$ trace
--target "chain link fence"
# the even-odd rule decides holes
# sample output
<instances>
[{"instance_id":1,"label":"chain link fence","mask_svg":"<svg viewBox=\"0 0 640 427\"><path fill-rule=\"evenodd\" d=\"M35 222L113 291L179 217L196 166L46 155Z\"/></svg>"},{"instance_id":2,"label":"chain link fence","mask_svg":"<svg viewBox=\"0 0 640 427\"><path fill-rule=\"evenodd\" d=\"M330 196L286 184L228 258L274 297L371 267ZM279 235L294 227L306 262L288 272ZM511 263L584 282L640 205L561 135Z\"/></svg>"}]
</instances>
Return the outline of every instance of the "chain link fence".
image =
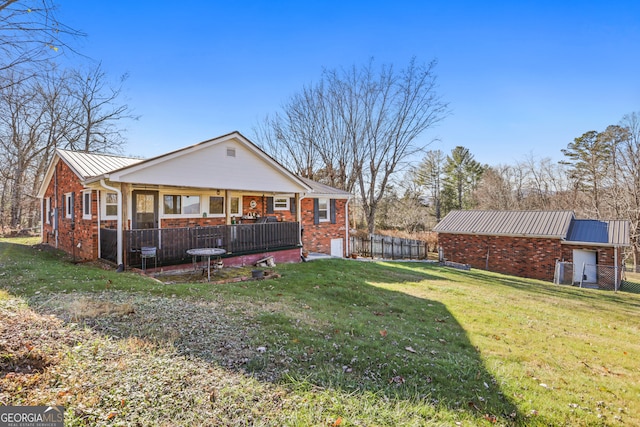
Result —
<instances>
[{"instance_id":1,"label":"chain link fence","mask_svg":"<svg viewBox=\"0 0 640 427\"><path fill-rule=\"evenodd\" d=\"M636 284L629 282L624 279L624 270L614 266L593 264L585 264L578 266L571 262L557 262L554 275L554 283L564 285L571 285L585 288L589 288L605 290L639 292L640 290L640 283Z\"/></svg>"}]
</instances>

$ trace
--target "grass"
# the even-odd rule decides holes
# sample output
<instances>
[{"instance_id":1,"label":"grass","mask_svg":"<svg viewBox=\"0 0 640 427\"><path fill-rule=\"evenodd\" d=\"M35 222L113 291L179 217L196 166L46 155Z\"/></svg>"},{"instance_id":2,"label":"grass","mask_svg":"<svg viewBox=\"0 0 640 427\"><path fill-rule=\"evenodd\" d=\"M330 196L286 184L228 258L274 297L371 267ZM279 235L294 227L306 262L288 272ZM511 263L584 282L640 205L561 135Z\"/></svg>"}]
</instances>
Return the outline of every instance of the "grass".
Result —
<instances>
[{"instance_id":1,"label":"grass","mask_svg":"<svg viewBox=\"0 0 640 427\"><path fill-rule=\"evenodd\" d=\"M65 404L67 425L348 425L572 425L640 425L640 329L640 295L566 287L480 271L459 271L422 263L395 263L324 260L276 267L280 279L213 285L199 283L166 285L129 273L118 274L91 265L73 265L58 253L0 241L0 316L11 319L12 325L0 328L0 401L6 404Z\"/></svg>"}]
</instances>

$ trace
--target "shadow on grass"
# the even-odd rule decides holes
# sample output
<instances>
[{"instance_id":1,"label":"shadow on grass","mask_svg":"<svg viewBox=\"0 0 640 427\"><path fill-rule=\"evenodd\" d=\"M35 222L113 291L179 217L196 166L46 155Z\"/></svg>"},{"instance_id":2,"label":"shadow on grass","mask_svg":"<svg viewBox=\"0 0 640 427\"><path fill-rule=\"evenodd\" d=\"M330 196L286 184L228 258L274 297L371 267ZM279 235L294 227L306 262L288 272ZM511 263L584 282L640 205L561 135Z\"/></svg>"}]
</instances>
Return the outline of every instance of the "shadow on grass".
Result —
<instances>
[{"instance_id":1,"label":"shadow on grass","mask_svg":"<svg viewBox=\"0 0 640 427\"><path fill-rule=\"evenodd\" d=\"M133 337L170 343L182 354L243 372L248 372L265 381L283 382L295 387L304 384L340 391L353 395L368 393L379 397L381 402L396 402L465 414L481 423L525 424L525 417L518 413L518 408L501 390L499 380L488 372L477 349L470 342L465 331L443 304L372 285L376 283L392 284L447 280L431 267L412 269L399 265L331 260L310 263L278 266L282 279L215 286L195 285L197 298L171 298L172 286L164 295L136 294L133 303L126 290L93 294L100 301L133 304L134 310L125 316L98 316L85 322L101 333L120 338ZM51 294L31 299L35 309L50 313ZM88 288L82 292L90 298L96 289ZM537 418L536 424L544 424L544 420Z\"/></svg>"}]
</instances>

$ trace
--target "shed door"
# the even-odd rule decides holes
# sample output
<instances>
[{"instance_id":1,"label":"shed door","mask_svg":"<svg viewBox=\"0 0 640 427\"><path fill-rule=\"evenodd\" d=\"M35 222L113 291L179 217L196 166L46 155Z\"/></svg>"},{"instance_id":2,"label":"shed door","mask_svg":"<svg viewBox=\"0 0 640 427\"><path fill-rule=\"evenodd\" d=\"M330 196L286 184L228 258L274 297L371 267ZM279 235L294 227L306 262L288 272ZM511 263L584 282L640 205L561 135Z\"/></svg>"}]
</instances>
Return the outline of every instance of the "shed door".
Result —
<instances>
[{"instance_id":1,"label":"shed door","mask_svg":"<svg viewBox=\"0 0 640 427\"><path fill-rule=\"evenodd\" d=\"M336 257L344 257L343 243L343 239L331 239L331 256Z\"/></svg>"},{"instance_id":2,"label":"shed door","mask_svg":"<svg viewBox=\"0 0 640 427\"><path fill-rule=\"evenodd\" d=\"M575 249L573 251L574 277L573 279L574 283L584 282L587 283L597 283L596 256L596 252L594 251L581 250Z\"/></svg>"}]
</instances>

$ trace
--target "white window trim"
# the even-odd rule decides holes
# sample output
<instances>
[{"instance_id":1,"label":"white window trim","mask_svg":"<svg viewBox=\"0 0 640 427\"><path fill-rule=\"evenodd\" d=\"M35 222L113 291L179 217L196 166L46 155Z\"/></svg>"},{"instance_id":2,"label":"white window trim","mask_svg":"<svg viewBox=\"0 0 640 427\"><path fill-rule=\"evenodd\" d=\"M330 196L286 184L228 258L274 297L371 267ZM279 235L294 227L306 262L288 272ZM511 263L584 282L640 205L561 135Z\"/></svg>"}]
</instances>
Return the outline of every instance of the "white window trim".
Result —
<instances>
[{"instance_id":1,"label":"white window trim","mask_svg":"<svg viewBox=\"0 0 640 427\"><path fill-rule=\"evenodd\" d=\"M90 190L84 190L82 193L82 216L83 220L91 220L92 218L92 208L91 210L92 199L91 195L92 191ZM87 211L86 207L86 198L88 194L89 200L88 209L88 213L85 211Z\"/></svg>"},{"instance_id":2,"label":"white window trim","mask_svg":"<svg viewBox=\"0 0 640 427\"><path fill-rule=\"evenodd\" d=\"M233 216L241 216L243 212L243 205L242 196L238 195L230 195L229 198L229 207L230 215ZM234 213L231 209L231 200L235 198L239 199L238 200L238 211Z\"/></svg>"},{"instance_id":3,"label":"white window trim","mask_svg":"<svg viewBox=\"0 0 640 427\"><path fill-rule=\"evenodd\" d=\"M48 197L46 198L45 199L45 223L47 224L51 224L51 199L52 198Z\"/></svg>"},{"instance_id":4,"label":"white window trim","mask_svg":"<svg viewBox=\"0 0 640 427\"><path fill-rule=\"evenodd\" d=\"M330 222L331 220L331 211L330 213L331 206L330 199L326 198L318 198L318 210L319 210L318 214L318 218L319 222ZM324 201L322 200L326 201L326 211L327 213L326 218L321 218L319 213L321 209L320 208L320 201Z\"/></svg>"},{"instance_id":5,"label":"white window trim","mask_svg":"<svg viewBox=\"0 0 640 427\"><path fill-rule=\"evenodd\" d=\"M65 193L65 218L70 219L74 216L72 214L73 210L72 201L73 197L72 194L74 193Z\"/></svg>"},{"instance_id":6,"label":"white window trim","mask_svg":"<svg viewBox=\"0 0 640 427\"><path fill-rule=\"evenodd\" d=\"M160 193L160 197L159 201L160 207L160 218L196 218L201 217L203 213L208 211L208 197L201 194L184 192L177 191L175 192L168 192ZM198 213L190 214L185 214L181 213L177 214L171 214L165 213L164 208L164 196L180 196L181 198L187 196L196 196L200 198L199 207ZM203 201L206 197L207 203L206 211L203 208ZM181 201L181 210L183 207Z\"/></svg>"},{"instance_id":7,"label":"white window trim","mask_svg":"<svg viewBox=\"0 0 640 427\"><path fill-rule=\"evenodd\" d=\"M274 210L283 210L287 211L290 210L290 196L277 196L279 197L274 196L273 201L274 207L273 205ZM283 206L276 206L276 200L279 199L284 199L285 201L285 205Z\"/></svg>"},{"instance_id":8,"label":"white window trim","mask_svg":"<svg viewBox=\"0 0 640 427\"><path fill-rule=\"evenodd\" d=\"M208 216L210 217L217 218L221 218L225 217L225 213L227 208L227 200L223 194L209 194L205 197L206 199L206 211ZM222 198L223 213L211 213L210 210L210 198L213 197Z\"/></svg>"},{"instance_id":9,"label":"white window trim","mask_svg":"<svg viewBox=\"0 0 640 427\"><path fill-rule=\"evenodd\" d=\"M116 213L117 211L117 206L119 201L117 200L118 194L112 191L110 191L102 190L100 196L101 203L102 219L105 220L110 220L117 219L117 214L115 215L108 215L107 212L107 193L111 193L116 195Z\"/></svg>"}]
</instances>

